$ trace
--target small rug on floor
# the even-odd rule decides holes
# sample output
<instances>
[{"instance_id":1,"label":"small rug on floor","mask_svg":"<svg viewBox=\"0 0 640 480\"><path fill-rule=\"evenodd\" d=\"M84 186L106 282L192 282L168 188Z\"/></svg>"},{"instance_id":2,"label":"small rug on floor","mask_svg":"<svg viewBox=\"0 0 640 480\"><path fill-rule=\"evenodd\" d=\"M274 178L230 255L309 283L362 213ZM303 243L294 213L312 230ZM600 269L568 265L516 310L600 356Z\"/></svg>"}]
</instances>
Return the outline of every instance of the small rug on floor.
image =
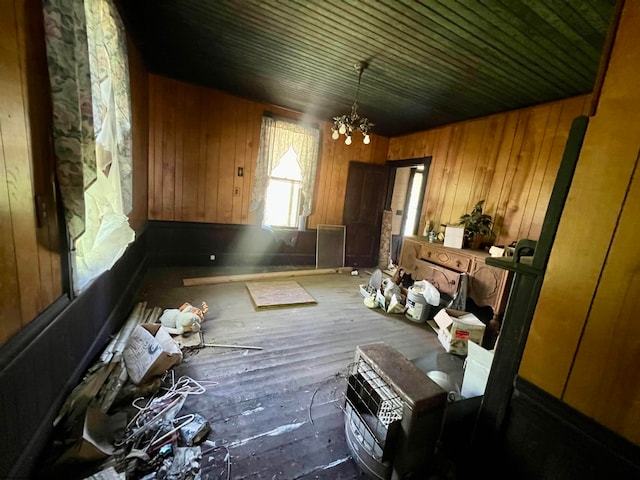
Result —
<instances>
[{"instance_id":1,"label":"small rug on floor","mask_svg":"<svg viewBox=\"0 0 640 480\"><path fill-rule=\"evenodd\" d=\"M301 286L295 281L273 281L271 282L247 282L246 286L255 305L259 309L274 307L297 305L316 304L316 300Z\"/></svg>"}]
</instances>

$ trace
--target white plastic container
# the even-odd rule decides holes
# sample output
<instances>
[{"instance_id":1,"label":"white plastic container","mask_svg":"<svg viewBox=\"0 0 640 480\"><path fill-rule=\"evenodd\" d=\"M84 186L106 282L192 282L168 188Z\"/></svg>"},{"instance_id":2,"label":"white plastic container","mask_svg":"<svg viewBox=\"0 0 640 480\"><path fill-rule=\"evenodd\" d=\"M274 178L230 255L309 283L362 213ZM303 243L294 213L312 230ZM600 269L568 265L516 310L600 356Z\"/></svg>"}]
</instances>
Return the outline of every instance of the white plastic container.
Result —
<instances>
[{"instance_id":1,"label":"white plastic container","mask_svg":"<svg viewBox=\"0 0 640 480\"><path fill-rule=\"evenodd\" d=\"M417 323L425 322L428 318L431 307L427 302L422 292L417 293L412 286L407 289L406 308L405 317Z\"/></svg>"}]
</instances>

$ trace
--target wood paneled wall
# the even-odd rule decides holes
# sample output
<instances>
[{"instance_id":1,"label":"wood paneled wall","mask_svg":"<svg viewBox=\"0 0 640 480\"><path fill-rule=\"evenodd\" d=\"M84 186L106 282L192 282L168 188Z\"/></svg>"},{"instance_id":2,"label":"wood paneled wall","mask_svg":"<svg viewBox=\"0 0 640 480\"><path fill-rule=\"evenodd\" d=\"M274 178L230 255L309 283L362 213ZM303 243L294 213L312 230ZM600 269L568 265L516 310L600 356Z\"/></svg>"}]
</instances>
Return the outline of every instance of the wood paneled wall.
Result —
<instances>
[{"instance_id":1,"label":"wood paneled wall","mask_svg":"<svg viewBox=\"0 0 640 480\"><path fill-rule=\"evenodd\" d=\"M522 376L635 444L640 446L640 377L636 374L640 359L640 323L638 319L638 296L640 292L640 256L638 248L640 225L637 218L640 201L640 94L637 81L640 75L640 51L637 47L640 2L625 2L595 116L591 118L552 250L520 368Z\"/></svg>"},{"instance_id":2,"label":"wood paneled wall","mask_svg":"<svg viewBox=\"0 0 640 480\"><path fill-rule=\"evenodd\" d=\"M485 212L495 217L496 244L507 244L522 238L538 239L572 119L588 112L590 96L586 95L496 115L390 139L389 143L388 160L395 160L432 156L419 230L421 233L427 220L437 226L441 224L457 225L460 216L470 211L477 201L485 199Z\"/></svg>"},{"instance_id":3,"label":"wood paneled wall","mask_svg":"<svg viewBox=\"0 0 640 480\"><path fill-rule=\"evenodd\" d=\"M0 17L0 295L0 344L4 343L62 294L59 247L59 236L54 198L52 149L49 140L51 121L51 105L43 35L41 4L38 0L16 0L4 3L3 13ZM41 207L38 218L35 207L36 199Z\"/></svg>"},{"instance_id":4,"label":"wood paneled wall","mask_svg":"<svg viewBox=\"0 0 640 480\"><path fill-rule=\"evenodd\" d=\"M262 113L266 111L296 119L302 119L301 114L229 95L222 92L181 82L156 75L149 75L149 219L237 224L255 224L255 212L249 212L255 167L258 153ZM307 226L314 229L317 224L341 224L349 160L377 163L385 163L388 144L388 138L373 135L371 145L363 145L357 137L351 146L331 139L329 122L317 122L321 130L321 145L313 208ZM236 174L239 166L245 171L242 177Z\"/></svg>"}]
</instances>

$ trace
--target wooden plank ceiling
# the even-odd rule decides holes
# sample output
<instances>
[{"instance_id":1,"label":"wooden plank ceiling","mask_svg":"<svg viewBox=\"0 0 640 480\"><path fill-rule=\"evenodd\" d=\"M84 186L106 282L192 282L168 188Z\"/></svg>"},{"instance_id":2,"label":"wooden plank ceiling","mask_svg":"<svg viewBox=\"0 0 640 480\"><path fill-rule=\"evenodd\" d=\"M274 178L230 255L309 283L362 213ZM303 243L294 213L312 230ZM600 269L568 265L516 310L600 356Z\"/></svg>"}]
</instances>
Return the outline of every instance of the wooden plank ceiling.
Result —
<instances>
[{"instance_id":1,"label":"wooden plank ceiling","mask_svg":"<svg viewBox=\"0 0 640 480\"><path fill-rule=\"evenodd\" d=\"M126 25L138 42L149 71L221 90L246 98L303 112L327 122L334 116L348 113L355 98L358 78L353 65L361 60L369 64L362 75L358 112L376 124L374 132L387 136L396 136L451 123L590 92L594 84L607 31L613 15L615 0L362 0L118 0Z\"/></svg>"}]
</instances>

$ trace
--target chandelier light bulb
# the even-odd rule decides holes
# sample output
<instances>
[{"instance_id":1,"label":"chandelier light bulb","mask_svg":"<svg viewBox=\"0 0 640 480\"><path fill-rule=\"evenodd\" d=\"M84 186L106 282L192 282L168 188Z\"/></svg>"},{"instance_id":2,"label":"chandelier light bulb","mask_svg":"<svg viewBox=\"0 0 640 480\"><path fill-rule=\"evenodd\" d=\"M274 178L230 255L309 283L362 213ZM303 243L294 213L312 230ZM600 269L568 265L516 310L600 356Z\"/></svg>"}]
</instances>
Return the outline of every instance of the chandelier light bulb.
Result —
<instances>
[{"instance_id":1,"label":"chandelier light bulb","mask_svg":"<svg viewBox=\"0 0 640 480\"><path fill-rule=\"evenodd\" d=\"M361 132L363 136L363 144L368 145L371 141L369 133L374 124L369 122L368 118L360 116L357 111L358 105L358 96L360 88L362 73L369 65L365 62L359 62L354 65L355 70L358 75L358 83L355 98L350 113L333 117L334 124L332 128L332 139L337 140L341 135L345 135L345 145L352 145L352 132Z\"/></svg>"}]
</instances>

